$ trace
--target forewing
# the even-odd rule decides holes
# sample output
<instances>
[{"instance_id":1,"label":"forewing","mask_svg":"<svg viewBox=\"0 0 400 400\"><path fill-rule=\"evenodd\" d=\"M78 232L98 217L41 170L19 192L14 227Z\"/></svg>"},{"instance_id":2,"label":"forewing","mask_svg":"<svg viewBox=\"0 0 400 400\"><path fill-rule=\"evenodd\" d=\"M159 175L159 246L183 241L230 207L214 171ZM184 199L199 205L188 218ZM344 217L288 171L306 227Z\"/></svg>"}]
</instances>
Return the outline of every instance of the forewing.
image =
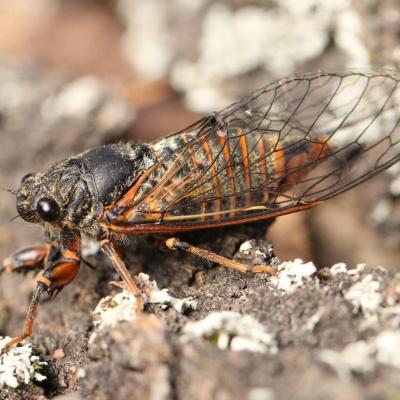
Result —
<instances>
[{"instance_id":1,"label":"forewing","mask_svg":"<svg viewBox=\"0 0 400 400\"><path fill-rule=\"evenodd\" d=\"M288 210L334 196L365 180L399 160L399 127L400 105L399 76L395 73L376 71L345 73L321 73L297 76L274 83L218 113L203 119L189 129L160 140L153 145L161 159L120 202L119 207L123 211L118 219L123 223L153 222L183 224L246 218L253 215L275 214L277 210Z\"/></svg>"}]
</instances>

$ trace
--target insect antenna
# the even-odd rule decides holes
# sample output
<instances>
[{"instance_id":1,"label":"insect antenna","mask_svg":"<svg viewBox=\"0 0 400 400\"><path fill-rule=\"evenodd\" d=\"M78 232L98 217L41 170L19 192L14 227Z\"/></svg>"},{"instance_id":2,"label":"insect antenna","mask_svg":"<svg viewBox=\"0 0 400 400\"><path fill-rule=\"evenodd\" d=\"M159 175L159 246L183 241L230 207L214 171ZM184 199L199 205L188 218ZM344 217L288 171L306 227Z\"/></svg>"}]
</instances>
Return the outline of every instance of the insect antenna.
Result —
<instances>
[{"instance_id":1,"label":"insect antenna","mask_svg":"<svg viewBox=\"0 0 400 400\"><path fill-rule=\"evenodd\" d=\"M0 190L6 191L16 196L17 196L17 191L12 189L6 188L1 188L0 186Z\"/></svg>"},{"instance_id":2,"label":"insect antenna","mask_svg":"<svg viewBox=\"0 0 400 400\"><path fill-rule=\"evenodd\" d=\"M28 210L18 214L9 220L9 222L11 222L19 218L23 218L29 221L33 222L32 217L32 213L35 212L35 209L32 209Z\"/></svg>"},{"instance_id":3,"label":"insect antenna","mask_svg":"<svg viewBox=\"0 0 400 400\"><path fill-rule=\"evenodd\" d=\"M18 213L17 215L16 215L9 220L8 222L12 222L21 217Z\"/></svg>"}]
</instances>

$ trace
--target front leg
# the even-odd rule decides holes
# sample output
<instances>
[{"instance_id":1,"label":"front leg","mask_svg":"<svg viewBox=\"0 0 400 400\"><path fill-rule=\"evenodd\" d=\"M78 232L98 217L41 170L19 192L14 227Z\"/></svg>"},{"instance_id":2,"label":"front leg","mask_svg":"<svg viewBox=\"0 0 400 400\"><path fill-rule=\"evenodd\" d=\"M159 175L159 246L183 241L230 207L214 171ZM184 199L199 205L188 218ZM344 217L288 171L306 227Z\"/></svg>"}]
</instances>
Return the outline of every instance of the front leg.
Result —
<instances>
[{"instance_id":1,"label":"front leg","mask_svg":"<svg viewBox=\"0 0 400 400\"><path fill-rule=\"evenodd\" d=\"M23 331L21 335L13 339L2 349L2 354L8 351L14 346L21 342L32 334L33 323L37 313L37 310L41 295L46 291L51 295L56 294L64 287L73 280L79 271L80 263L80 237L77 235L72 235L70 231L68 234L62 235L62 242L59 255L56 259L51 261L38 279L25 320Z\"/></svg>"}]
</instances>

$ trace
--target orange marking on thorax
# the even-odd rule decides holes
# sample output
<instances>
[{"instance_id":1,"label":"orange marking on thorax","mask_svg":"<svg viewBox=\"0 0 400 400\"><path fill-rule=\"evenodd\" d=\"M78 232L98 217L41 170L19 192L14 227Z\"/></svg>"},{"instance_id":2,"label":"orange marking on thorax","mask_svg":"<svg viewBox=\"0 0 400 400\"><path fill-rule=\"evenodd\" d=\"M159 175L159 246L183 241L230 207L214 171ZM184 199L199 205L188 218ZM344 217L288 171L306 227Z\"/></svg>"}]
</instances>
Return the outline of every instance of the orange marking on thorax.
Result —
<instances>
[{"instance_id":1,"label":"orange marking on thorax","mask_svg":"<svg viewBox=\"0 0 400 400\"><path fill-rule=\"evenodd\" d=\"M246 203L249 207L251 204L251 173L249 167L249 156L247 143L246 136L247 135L243 134L243 130L241 129L241 133L239 141L240 141L240 145L242 154L242 159L245 176L245 180L247 189L246 198L247 203Z\"/></svg>"},{"instance_id":2,"label":"orange marking on thorax","mask_svg":"<svg viewBox=\"0 0 400 400\"><path fill-rule=\"evenodd\" d=\"M213 156L208 143L204 137L201 137L200 139L204 150L207 156L209 162L211 166L210 170L213 176L212 175L213 184L216 194L217 199L214 201L216 209L217 212L221 211L221 201L219 183L217 176L217 170L215 166L215 163L213 163ZM221 219L221 217L218 213L215 218Z\"/></svg>"}]
</instances>

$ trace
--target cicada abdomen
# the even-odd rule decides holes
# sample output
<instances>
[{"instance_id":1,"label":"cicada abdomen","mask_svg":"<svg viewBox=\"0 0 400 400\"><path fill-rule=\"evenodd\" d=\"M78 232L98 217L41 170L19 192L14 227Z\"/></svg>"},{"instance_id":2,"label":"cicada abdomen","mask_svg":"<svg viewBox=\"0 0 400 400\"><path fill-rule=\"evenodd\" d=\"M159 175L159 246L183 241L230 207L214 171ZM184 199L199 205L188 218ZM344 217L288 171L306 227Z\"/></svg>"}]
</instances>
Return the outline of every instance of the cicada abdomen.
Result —
<instances>
[{"instance_id":1,"label":"cicada abdomen","mask_svg":"<svg viewBox=\"0 0 400 400\"><path fill-rule=\"evenodd\" d=\"M186 150L192 155L181 170L182 176L174 176L173 185L163 185L149 196L156 198L159 203L152 207L171 207L171 203L176 200L177 190L184 186L181 181L188 178L192 183L194 176L199 180L191 188L190 197L184 191L181 195L189 202L181 202L181 206L187 206L186 213L200 214L203 220L209 218L220 220L224 215L236 213L242 210L262 204L273 203L278 195L285 192L302 179L328 152L329 146L326 137L319 137L313 141L304 140L303 136L295 135L281 139L278 134L254 132L247 134L240 128L232 126L228 129L218 130L216 135L204 135L196 146L188 146ZM165 196L158 196L159 192L164 192ZM180 213L178 209L174 209L175 215Z\"/></svg>"}]
</instances>

